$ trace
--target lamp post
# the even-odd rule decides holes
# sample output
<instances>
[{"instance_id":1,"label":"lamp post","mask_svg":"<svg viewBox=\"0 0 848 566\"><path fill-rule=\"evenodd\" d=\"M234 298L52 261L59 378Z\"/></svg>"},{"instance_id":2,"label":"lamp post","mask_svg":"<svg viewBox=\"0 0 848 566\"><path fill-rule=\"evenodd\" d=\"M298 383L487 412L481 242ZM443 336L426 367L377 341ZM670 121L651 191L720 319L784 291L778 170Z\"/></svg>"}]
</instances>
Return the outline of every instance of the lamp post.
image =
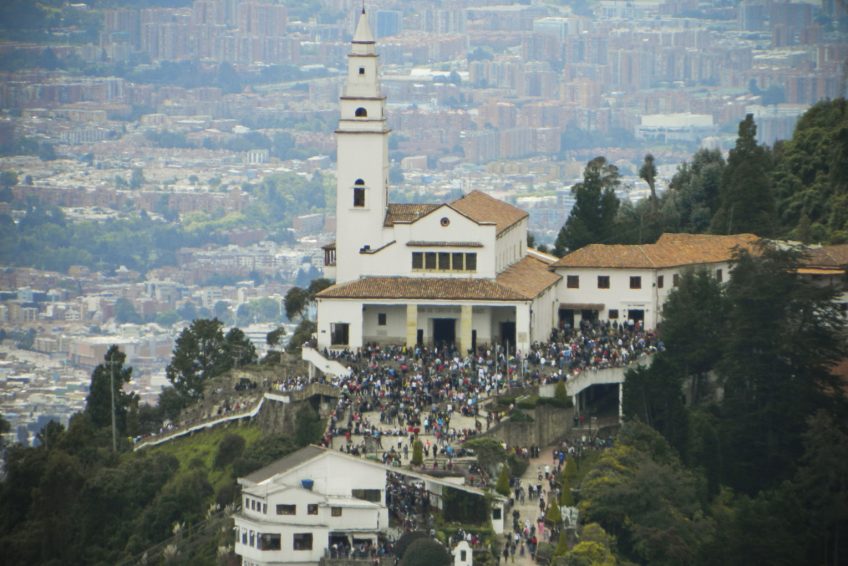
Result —
<instances>
[{"instance_id":1,"label":"lamp post","mask_svg":"<svg viewBox=\"0 0 848 566\"><path fill-rule=\"evenodd\" d=\"M115 401L114 374L114 367L115 363L114 356L114 350L109 360L110 370L110 382L111 404L111 415L112 437L112 447L113 453L117 451L116 446L116 424Z\"/></svg>"}]
</instances>

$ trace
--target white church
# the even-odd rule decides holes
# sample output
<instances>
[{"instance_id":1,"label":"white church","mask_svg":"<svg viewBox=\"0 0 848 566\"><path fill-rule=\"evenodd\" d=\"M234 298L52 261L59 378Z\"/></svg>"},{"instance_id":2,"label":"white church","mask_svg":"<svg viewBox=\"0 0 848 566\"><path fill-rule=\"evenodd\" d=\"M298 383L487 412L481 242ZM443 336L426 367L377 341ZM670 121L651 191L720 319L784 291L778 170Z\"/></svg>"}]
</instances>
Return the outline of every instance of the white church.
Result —
<instances>
[{"instance_id":1,"label":"white church","mask_svg":"<svg viewBox=\"0 0 848 566\"><path fill-rule=\"evenodd\" d=\"M528 213L476 190L453 202L438 204L395 204L389 202L388 135L384 97L381 93L375 40L364 12L359 20L352 43L345 88L341 100L341 116L337 135L337 230L335 243L326 247L325 275L337 283L318 295L318 347L355 349L369 343L454 344L463 352L480 344L502 343L525 351L533 340L547 339L555 320L555 289L560 277L547 268L556 258L527 249Z\"/></svg>"},{"instance_id":2,"label":"white church","mask_svg":"<svg viewBox=\"0 0 848 566\"><path fill-rule=\"evenodd\" d=\"M500 344L512 351L527 351L532 342L548 340L552 328L565 324L576 326L582 319L627 321L635 319L651 329L661 320L661 306L682 271L693 268L709 269L719 278L728 273L735 246L751 247L757 238L752 235L725 236L666 234L655 244L622 247L594 244L559 259L527 248L528 213L476 190L453 202L429 204L399 204L389 202L388 135L385 98L381 93L375 40L363 10L352 41L345 87L340 101L341 113L337 136L337 240L325 247L325 275L337 283L317 295L317 339L319 348L356 350L370 343L418 345L454 344L463 353L482 345Z\"/></svg>"}]
</instances>

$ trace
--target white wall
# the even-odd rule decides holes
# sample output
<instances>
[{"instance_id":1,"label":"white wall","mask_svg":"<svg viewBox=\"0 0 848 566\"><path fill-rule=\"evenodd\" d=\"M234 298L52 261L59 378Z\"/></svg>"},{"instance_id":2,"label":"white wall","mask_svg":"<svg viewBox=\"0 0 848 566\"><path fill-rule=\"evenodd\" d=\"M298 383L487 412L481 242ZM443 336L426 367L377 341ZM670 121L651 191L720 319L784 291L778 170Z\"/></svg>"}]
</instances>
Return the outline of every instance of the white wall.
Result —
<instances>
[{"instance_id":1,"label":"white wall","mask_svg":"<svg viewBox=\"0 0 848 566\"><path fill-rule=\"evenodd\" d=\"M532 313L530 319L530 330L531 332L530 341L548 341L551 331L558 324L557 299L558 285L553 285L536 298L531 305Z\"/></svg>"},{"instance_id":2,"label":"white wall","mask_svg":"<svg viewBox=\"0 0 848 566\"><path fill-rule=\"evenodd\" d=\"M627 309L640 309L645 311L645 326L653 329L656 324L657 302L655 282L655 271L647 269L559 268L555 272L563 277L558 287L558 297L560 305L580 303L604 304L604 309L598 313L600 320L608 320L609 309L617 309L619 313L619 323L627 320ZM597 276L609 276L611 286L607 289L598 289ZM567 288L567 278L570 274L579 276L579 288L574 289ZM641 276L641 289L630 289L630 276Z\"/></svg>"},{"instance_id":3,"label":"white wall","mask_svg":"<svg viewBox=\"0 0 848 566\"><path fill-rule=\"evenodd\" d=\"M363 335L363 339L365 343L397 343L399 338L404 340L406 329L406 308L402 305L370 305L363 305L363 322L364 326ZM378 314L386 313L386 325L382 326L378 325Z\"/></svg>"},{"instance_id":4,"label":"white wall","mask_svg":"<svg viewBox=\"0 0 848 566\"><path fill-rule=\"evenodd\" d=\"M514 263L520 260L524 257L526 251L527 231L527 217L508 229L498 236L496 246L496 272L500 273Z\"/></svg>"},{"instance_id":5,"label":"white wall","mask_svg":"<svg viewBox=\"0 0 848 566\"><path fill-rule=\"evenodd\" d=\"M331 325L335 323L349 323L349 348L359 348L363 345L362 328L362 307L360 302L328 299L318 299L317 336L319 349L331 348Z\"/></svg>"},{"instance_id":6,"label":"white wall","mask_svg":"<svg viewBox=\"0 0 848 566\"><path fill-rule=\"evenodd\" d=\"M394 243L376 251L378 246L371 245L372 253L362 253L357 256L359 263L358 269L360 274L372 276L393 276L477 278L491 278L495 276L495 225L479 225L447 206L443 206L411 224L397 224L392 227L383 228L381 239L384 244L394 241ZM433 251L473 253L477 254L477 267L475 271L424 271L412 269L412 253ZM407 242L439 242L479 244L483 247L458 247L454 246L408 247ZM442 226L442 218L448 219L448 226Z\"/></svg>"}]
</instances>

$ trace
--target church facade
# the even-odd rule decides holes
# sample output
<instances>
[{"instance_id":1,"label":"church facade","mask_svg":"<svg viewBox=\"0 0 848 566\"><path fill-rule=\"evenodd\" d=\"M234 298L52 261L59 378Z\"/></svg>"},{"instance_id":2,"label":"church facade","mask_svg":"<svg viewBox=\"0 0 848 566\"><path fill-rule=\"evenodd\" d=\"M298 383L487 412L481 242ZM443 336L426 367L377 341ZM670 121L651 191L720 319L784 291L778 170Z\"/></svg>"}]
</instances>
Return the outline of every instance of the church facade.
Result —
<instances>
[{"instance_id":1,"label":"church facade","mask_svg":"<svg viewBox=\"0 0 848 566\"><path fill-rule=\"evenodd\" d=\"M388 125L379 81L377 48L365 13L359 19L348 60L346 83L340 102L341 117L337 131L337 230L335 243L326 248L325 274L337 283L317 296L319 348L355 349L370 343L438 344L453 343L463 352L480 345L501 344L512 351L527 349L532 341L547 338L556 321L556 287L561 277L547 268L557 259L527 248L528 213L476 190L453 202L426 204L399 204L389 202Z\"/></svg>"}]
</instances>

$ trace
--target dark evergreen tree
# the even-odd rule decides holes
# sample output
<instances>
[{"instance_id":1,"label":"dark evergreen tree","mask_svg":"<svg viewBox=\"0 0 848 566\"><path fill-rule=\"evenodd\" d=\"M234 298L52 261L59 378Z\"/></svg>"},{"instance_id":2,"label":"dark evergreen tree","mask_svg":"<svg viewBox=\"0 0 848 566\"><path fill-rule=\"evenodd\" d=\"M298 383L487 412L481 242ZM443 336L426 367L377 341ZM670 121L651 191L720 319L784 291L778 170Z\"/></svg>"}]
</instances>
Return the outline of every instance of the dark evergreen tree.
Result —
<instances>
[{"instance_id":1,"label":"dark evergreen tree","mask_svg":"<svg viewBox=\"0 0 848 566\"><path fill-rule=\"evenodd\" d=\"M679 223L676 229L683 232L702 233L708 230L712 218L718 209L719 194L725 162L720 150L701 149L694 154L691 163L685 162L679 166L669 185L669 190L665 197L665 206L672 206L677 212Z\"/></svg>"},{"instance_id":2,"label":"dark evergreen tree","mask_svg":"<svg viewBox=\"0 0 848 566\"><path fill-rule=\"evenodd\" d=\"M232 367L243 367L247 365L254 365L257 361L257 354L254 346L241 329L237 328L231 328L224 337L222 367L224 371Z\"/></svg>"},{"instance_id":3,"label":"dark evergreen tree","mask_svg":"<svg viewBox=\"0 0 848 566\"><path fill-rule=\"evenodd\" d=\"M90 386L86 402L85 414L90 418L93 425L98 428L107 428L111 427L112 390L109 385L113 381L115 406L116 426L119 436L124 436L126 432L127 414L128 409L134 395L123 391L124 385L130 382L132 375L132 367L123 367L127 355L119 349L117 345L111 345L104 357L104 362L98 365L92 373ZM114 371L114 381L111 379Z\"/></svg>"},{"instance_id":4,"label":"dark evergreen tree","mask_svg":"<svg viewBox=\"0 0 848 566\"><path fill-rule=\"evenodd\" d=\"M172 359L166 370L166 376L180 395L187 398L198 398L202 396L204 384L207 380L224 372L230 367L225 346L225 341L222 329L222 323L216 319L197 319L188 327L183 330L176 341Z\"/></svg>"},{"instance_id":5,"label":"dark evergreen tree","mask_svg":"<svg viewBox=\"0 0 848 566\"><path fill-rule=\"evenodd\" d=\"M822 407L844 416L845 396L831 369L844 355L844 317L834 299L833 288L814 286L797 276L799 256L795 251L768 248L758 257L743 250L737 253L732 277L726 288L728 305L722 352L717 368L724 390L721 412L722 441L727 451L726 481L732 487L751 493L789 478L802 452L802 437L806 418Z\"/></svg>"},{"instance_id":6,"label":"dark evergreen tree","mask_svg":"<svg viewBox=\"0 0 848 566\"><path fill-rule=\"evenodd\" d=\"M560 256L591 243L607 243L613 235L615 227L615 220L619 207L619 201L614 191L620 182L618 169L615 165L608 163L604 157L597 157L588 163L584 171L584 180L571 188L576 198L575 204L565 224L560 231L556 240L554 253Z\"/></svg>"},{"instance_id":7,"label":"dark evergreen tree","mask_svg":"<svg viewBox=\"0 0 848 566\"><path fill-rule=\"evenodd\" d=\"M775 227L775 207L771 184L771 161L769 152L766 147L758 145L756 138L756 127L752 115L748 114L739 126L738 136L735 147L729 153L728 161L722 177L718 209L711 222L711 229L714 233L723 234L751 233L765 237L772 235Z\"/></svg>"}]
</instances>

